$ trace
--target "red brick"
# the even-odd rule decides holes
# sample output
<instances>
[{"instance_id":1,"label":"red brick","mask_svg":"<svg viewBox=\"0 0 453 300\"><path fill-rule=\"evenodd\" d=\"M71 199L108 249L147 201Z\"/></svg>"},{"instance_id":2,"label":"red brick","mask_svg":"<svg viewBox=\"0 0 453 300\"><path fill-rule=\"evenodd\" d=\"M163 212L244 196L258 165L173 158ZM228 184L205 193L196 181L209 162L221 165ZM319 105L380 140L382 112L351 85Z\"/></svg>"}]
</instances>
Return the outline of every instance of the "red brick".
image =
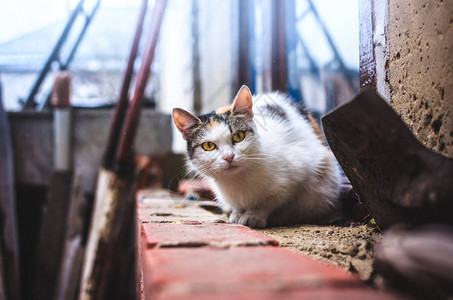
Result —
<instances>
[{"instance_id":1,"label":"red brick","mask_svg":"<svg viewBox=\"0 0 453 300\"><path fill-rule=\"evenodd\" d=\"M183 297L207 295L260 295L260 300L268 295L274 297L282 293L295 296L312 295L314 300L317 294L338 295L337 291L364 287L358 279L350 274L339 269L314 260L280 247L242 247L220 248L203 247L201 248L163 248L146 250L143 257L145 270L144 274L145 286L145 294L147 299L155 298L170 299L174 297ZM367 290L363 290L361 295L367 294Z\"/></svg>"},{"instance_id":2,"label":"red brick","mask_svg":"<svg viewBox=\"0 0 453 300\"><path fill-rule=\"evenodd\" d=\"M145 193L141 192L139 198L140 200L137 207L139 222L177 222L195 220L206 222L215 222L220 219L221 216L212 213L204 209L197 204L201 203L205 203L206 201L203 202L186 200L179 195L173 195L166 191L156 190L158 191L149 191Z\"/></svg>"},{"instance_id":3,"label":"red brick","mask_svg":"<svg viewBox=\"0 0 453 300\"><path fill-rule=\"evenodd\" d=\"M144 223L184 223L193 221L197 221L203 223L223 223L227 222L227 218L221 218L221 217L217 215L195 216L186 216L174 215L170 215L168 216L148 216L145 218L141 217L141 222ZM146 219L146 221L142 220Z\"/></svg>"},{"instance_id":4,"label":"red brick","mask_svg":"<svg viewBox=\"0 0 453 300\"><path fill-rule=\"evenodd\" d=\"M192 201L187 199L181 195L175 193L171 193L166 190L148 190L146 191L139 191L137 194L137 201L139 205L144 205L156 207L179 206L189 206L196 205L196 201Z\"/></svg>"},{"instance_id":5,"label":"red brick","mask_svg":"<svg viewBox=\"0 0 453 300\"><path fill-rule=\"evenodd\" d=\"M142 226L142 236L148 247L183 246L201 246L205 245L218 246L247 245L278 245L278 242L272 238L244 226L235 224L215 223L210 223L190 224L184 223L180 224L162 223L144 223Z\"/></svg>"},{"instance_id":6,"label":"red brick","mask_svg":"<svg viewBox=\"0 0 453 300\"><path fill-rule=\"evenodd\" d=\"M263 290L255 290L237 291L220 293L202 293L182 294L161 293L152 295L152 299L163 300L214 300L229 300L233 299L238 300L251 300L255 299L260 300L272 300L276 299L295 300L318 300L322 299L341 300L396 300L411 299L406 297L391 294L384 292L376 291L366 287L346 288L329 288L301 289ZM142 299L151 299L146 297Z\"/></svg>"},{"instance_id":7,"label":"red brick","mask_svg":"<svg viewBox=\"0 0 453 300\"><path fill-rule=\"evenodd\" d=\"M179 197L182 197L176 194L172 194L167 190L163 189L156 189L152 188L150 189L142 189L137 191L137 198L139 202L147 201L147 200L151 199L171 200L173 196L174 195L175 195Z\"/></svg>"},{"instance_id":8,"label":"red brick","mask_svg":"<svg viewBox=\"0 0 453 300\"><path fill-rule=\"evenodd\" d=\"M215 220L218 216L200 207L196 206L180 207L176 206L168 207L150 207L141 205L138 210L138 217L141 222L153 222L158 221L162 218L155 218L158 217L177 217L190 218L195 219L199 217L210 217Z\"/></svg>"}]
</instances>

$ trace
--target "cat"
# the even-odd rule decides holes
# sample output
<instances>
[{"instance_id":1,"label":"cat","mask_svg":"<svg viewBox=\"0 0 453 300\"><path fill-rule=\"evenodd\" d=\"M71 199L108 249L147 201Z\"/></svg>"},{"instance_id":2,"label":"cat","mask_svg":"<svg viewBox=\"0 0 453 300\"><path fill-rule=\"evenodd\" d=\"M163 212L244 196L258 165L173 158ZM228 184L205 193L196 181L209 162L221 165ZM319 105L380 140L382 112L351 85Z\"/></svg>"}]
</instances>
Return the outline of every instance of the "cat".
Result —
<instances>
[{"instance_id":1,"label":"cat","mask_svg":"<svg viewBox=\"0 0 453 300\"><path fill-rule=\"evenodd\" d=\"M325 144L319 127L314 118L300 105L292 101L283 94L274 92L253 97L248 87L242 86L234 100L233 104L210 113L197 117L182 109L176 107L172 112L173 121L187 143L188 168L209 180L218 202L225 208L230 209L229 222L260 228L301 223L328 223L338 205L338 197L340 189L340 173L338 165L333 155Z\"/></svg>"}]
</instances>

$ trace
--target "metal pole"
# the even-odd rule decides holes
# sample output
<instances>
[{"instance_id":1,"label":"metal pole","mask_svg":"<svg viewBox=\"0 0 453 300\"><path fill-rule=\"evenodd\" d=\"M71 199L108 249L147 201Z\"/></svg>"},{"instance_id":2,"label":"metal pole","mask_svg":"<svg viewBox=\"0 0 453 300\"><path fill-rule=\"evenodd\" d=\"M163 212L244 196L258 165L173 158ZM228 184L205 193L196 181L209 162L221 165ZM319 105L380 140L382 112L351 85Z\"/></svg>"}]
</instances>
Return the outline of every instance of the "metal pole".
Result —
<instances>
[{"instance_id":1,"label":"metal pole","mask_svg":"<svg viewBox=\"0 0 453 300\"><path fill-rule=\"evenodd\" d=\"M295 0L285 0L286 8L286 28L287 50L287 58L288 80L288 91L292 99L297 102L302 102L302 94L301 96L299 77L297 63L297 40L296 19L295 4Z\"/></svg>"},{"instance_id":2,"label":"metal pole","mask_svg":"<svg viewBox=\"0 0 453 300\"><path fill-rule=\"evenodd\" d=\"M160 29L167 1L168 0L160 0L162 1L157 1L153 10L152 22L145 54L138 76L134 96L131 102L131 106L127 115L125 124L121 138L116 159L119 175L121 175L132 161L135 138L140 118L140 115L143 104L144 93L147 83L149 77L151 64L154 58L155 49L157 44Z\"/></svg>"},{"instance_id":3,"label":"metal pole","mask_svg":"<svg viewBox=\"0 0 453 300\"><path fill-rule=\"evenodd\" d=\"M200 115L202 108L201 90L200 67L200 61L199 38L199 9L198 0L192 0L192 28L191 26L192 34L192 57L193 95L193 110L196 115Z\"/></svg>"},{"instance_id":4,"label":"metal pole","mask_svg":"<svg viewBox=\"0 0 453 300\"><path fill-rule=\"evenodd\" d=\"M253 0L240 0L238 3L238 8L239 12L238 16L239 20L238 33L239 38L238 49L237 81L233 93L236 93L242 85L248 85L253 94L256 88L255 86L253 62L251 58L252 57L251 53L253 48L252 44L254 19L253 18L254 14L253 9L254 5Z\"/></svg>"},{"instance_id":5,"label":"metal pole","mask_svg":"<svg viewBox=\"0 0 453 300\"><path fill-rule=\"evenodd\" d=\"M288 79L287 56L287 49L285 25L285 6L278 0L272 0L272 6L271 10L272 18L272 48L271 53L272 58L271 63L271 68L272 76L271 80L272 90L275 90L287 93L288 91Z\"/></svg>"},{"instance_id":6,"label":"metal pole","mask_svg":"<svg viewBox=\"0 0 453 300\"><path fill-rule=\"evenodd\" d=\"M143 23L146 15L148 0L142 0L142 2L137 24L135 34L129 56L127 67L124 74L120 93L112 121L102 164L104 168L109 170L113 167L114 159L121 134L120 133L121 129L122 129L128 106L129 100L129 91L131 80L134 70L134 64L137 56L139 44L143 29Z\"/></svg>"}]
</instances>

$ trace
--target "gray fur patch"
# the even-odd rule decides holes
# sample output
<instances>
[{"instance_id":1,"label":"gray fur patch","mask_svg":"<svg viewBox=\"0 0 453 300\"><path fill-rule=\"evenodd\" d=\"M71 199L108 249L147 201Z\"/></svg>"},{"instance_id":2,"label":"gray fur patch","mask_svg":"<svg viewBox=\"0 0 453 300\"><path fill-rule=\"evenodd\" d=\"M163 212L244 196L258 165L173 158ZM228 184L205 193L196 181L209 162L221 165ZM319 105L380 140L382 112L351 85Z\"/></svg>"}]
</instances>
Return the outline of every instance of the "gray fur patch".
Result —
<instances>
[{"instance_id":1,"label":"gray fur patch","mask_svg":"<svg viewBox=\"0 0 453 300\"><path fill-rule=\"evenodd\" d=\"M288 119L288 117L285 111L279 106L275 104L268 104L259 109L264 116L268 116L275 119L279 119L283 121L287 121Z\"/></svg>"},{"instance_id":2,"label":"gray fur patch","mask_svg":"<svg viewBox=\"0 0 453 300\"><path fill-rule=\"evenodd\" d=\"M209 127L212 120L219 123L223 123L227 125L231 133L238 131L246 131L250 134L253 134L254 130L252 126L248 123L245 116L232 114L229 110L226 113L220 114L213 112L199 116L198 118L202 121L202 124L194 128L190 136L187 141L187 152L190 159L192 159L194 155L196 147L205 141L201 138L210 130Z\"/></svg>"}]
</instances>

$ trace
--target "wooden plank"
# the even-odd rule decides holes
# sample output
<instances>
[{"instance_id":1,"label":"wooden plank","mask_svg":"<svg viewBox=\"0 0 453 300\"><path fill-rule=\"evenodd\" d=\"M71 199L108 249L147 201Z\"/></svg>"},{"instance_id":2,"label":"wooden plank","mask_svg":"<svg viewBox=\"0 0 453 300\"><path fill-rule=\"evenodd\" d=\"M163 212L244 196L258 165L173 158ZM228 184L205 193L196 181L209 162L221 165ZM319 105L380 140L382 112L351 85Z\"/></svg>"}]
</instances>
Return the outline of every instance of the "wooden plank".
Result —
<instances>
[{"instance_id":1,"label":"wooden plank","mask_svg":"<svg viewBox=\"0 0 453 300\"><path fill-rule=\"evenodd\" d=\"M125 203L123 210L122 209L123 222L119 229L113 250L112 257L112 261L115 262L108 270L109 272L105 274L107 286L104 299L133 299L136 291L136 284L139 279L136 276L136 235L136 204L135 200L136 196L136 186L132 186L129 192L129 199L123 199Z\"/></svg>"},{"instance_id":2,"label":"wooden plank","mask_svg":"<svg viewBox=\"0 0 453 300\"><path fill-rule=\"evenodd\" d=\"M20 299L19 280L19 264L18 235L17 224L14 175L13 160L13 156L8 118L6 113L3 108L2 99L2 91L0 85L0 179L0 237L0 261L1 265L0 274L0 298L5 299Z\"/></svg>"},{"instance_id":3,"label":"wooden plank","mask_svg":"<svg viewBox=\"0 0 453 300\"><path fill-rule=\"evenodd\" d=\"M110 273L116 263L115 259L116 243L121 240L121 229L134 221L127 218L133 216L127 212L133 211L133 207L128 207L128 202L135 190L134 181L134 147L143 101L143 97L155 51L162 21L168 0L160 0L155 3L152 14L148 41L145 50L137 80L135 91L127 115L120 141L114 166L115 172L108 169L101 169L99 173L93 213L84 260L79 299L106 299L107 290L109 289Z\"/></svg>"},{"instance_id":4,"label":"wooden plank","mask_svg":"<svg viewBox=\"0 0 453 300\"><path fill-rule=\"evenodd\" d=\"M127 226L128 207L127 203L130 198L130 194L134 192L133 178L123 179L119 177L113 172L101 169L99 176L94 207L92 220L90 228L90 233L86 247L79 299L106 299L107 290L109 279L109 274L114 264L113 258L116 244L119 239L119 233L124 226Z\"/></svg>"},{"instance_id":5,"label":"wooden plank","mask_svg":"<svg viewBox=\"0 0 453 300\"><path fill-rule=\"evenodd\" d=\"M51 299L55 292L58 272L60 267L64 244L69 203L70 203L71 186L73 174L71 170L72 161L70 132L71 134L71 116L70 101L71 75L67 72L61 72L56 76L53 87L52 94L52 103L54 106L54 133L55 161L54 170L50 184L48 193L47 202L44 206L41 228L39 235L38 246L37 259L35 263L35 276L33 284L33 290L38 299Z\"/></svg>"},{"instance_id":6,"label":"wooden plank","mask_svg":"<svg viewBox=\"0 0 453 300\"><path fill-rule=\"evenodd\" d=\"M6 282L4 277L3 272L0 272L0 299L6 299L5 282ZM3 257L3 255L1 251L0 253L0 270L4 270Z\"/></svg>"},{"instance_id":7,"label":"wooden plank","mask_svg":"<svg viewBox=\"0 0 453 300\"><path fill-rule=\"evenodd\" d=\"M82 187L81 176L79 173L74 174L71 190L70 200L68 213L68 217L66 221L66 229L64 241L64 249L54 299L74 299L77 295L81 269L83 260L85 224L87 216L87 200L84 196Z\"/></svg>"},{"instance_id":8,"label":"wooden plank","mask_svg":"<svg viewBox=\"0 0 453 300\"><path fill-rule=\"evenodd\" d=\"M68 210L69 194L71 189L72 175L72 171L55 171L51 178L51 184L48 191L47 200L44 206L42 216L42 222L38 238L37 255L34 265L35 274L33 282L33 294L38 299L52 299L55 290L57 278L56 277L60 268L60 264L63 251L66 219Z\"/></svg>"},{"instance_id":9,"label":"wooden plank","mask_svg":"<svg viewBox=\"0 0 453 300\"><path fill-rule=\"evenodd\" d=\"M436 153L423 146L413 135L389 105L373 90L363 92L350 102L323 117L322 122L328 143L360 198L368 207L372 215L380 227L386 228L396 223L420 224L433 222L453 224L453 200L453 160Z\"/></svg>"}]
</instances>

